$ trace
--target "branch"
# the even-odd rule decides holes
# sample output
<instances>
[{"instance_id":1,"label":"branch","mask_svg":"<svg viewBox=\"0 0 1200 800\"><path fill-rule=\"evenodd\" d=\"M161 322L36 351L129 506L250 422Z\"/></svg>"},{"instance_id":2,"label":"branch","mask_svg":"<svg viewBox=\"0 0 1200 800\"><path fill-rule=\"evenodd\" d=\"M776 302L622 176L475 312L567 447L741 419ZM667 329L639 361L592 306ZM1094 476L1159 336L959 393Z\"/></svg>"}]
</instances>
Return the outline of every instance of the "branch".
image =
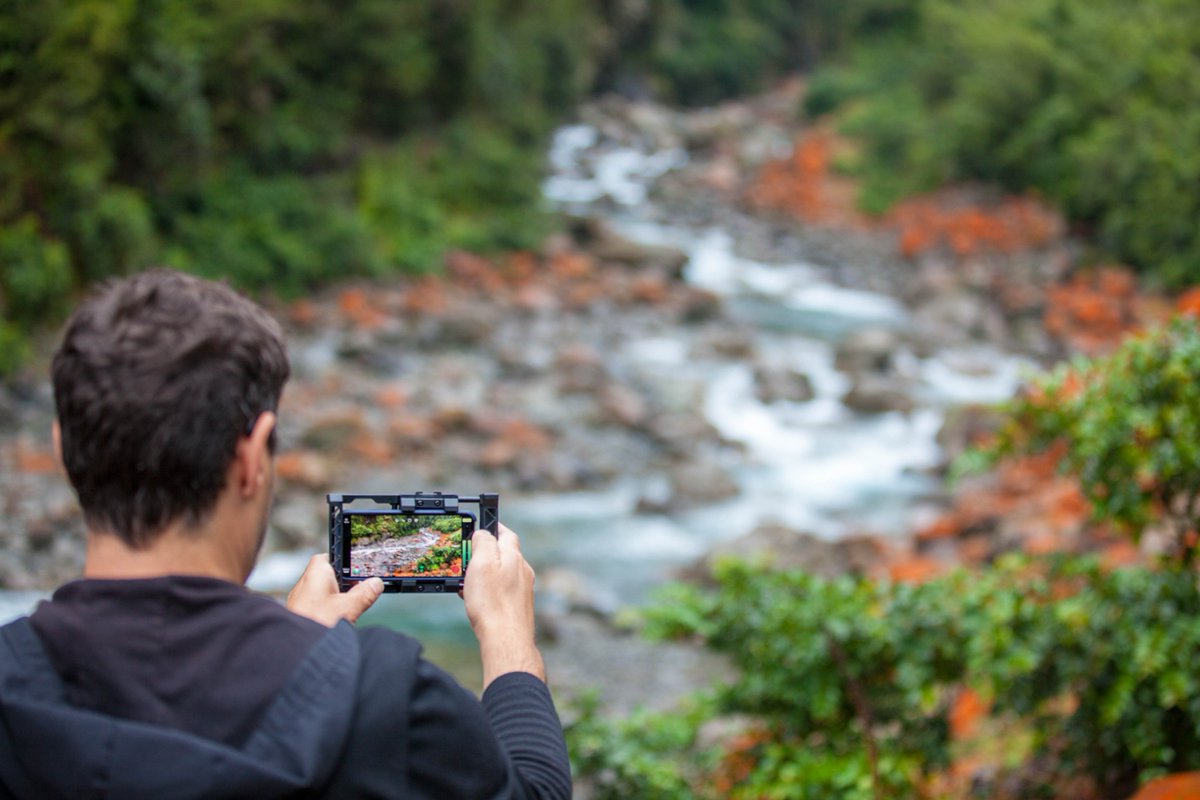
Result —
<instances>
[{"instance_id":1,"label":"branch","mask_svg":"<svg viewBox=\"0 0 1200 800\"><path fill-rule=\"evenodd\" d=\"M873 790L876 800L884 800L883 788L879 778L878 749L874 734L873 716L867 695L860 682L850 673L847 655L842 647L830 633L826 630L826 639L840 676L844 683L863 731L872 778Z\"/></svg>"}]
</instances>

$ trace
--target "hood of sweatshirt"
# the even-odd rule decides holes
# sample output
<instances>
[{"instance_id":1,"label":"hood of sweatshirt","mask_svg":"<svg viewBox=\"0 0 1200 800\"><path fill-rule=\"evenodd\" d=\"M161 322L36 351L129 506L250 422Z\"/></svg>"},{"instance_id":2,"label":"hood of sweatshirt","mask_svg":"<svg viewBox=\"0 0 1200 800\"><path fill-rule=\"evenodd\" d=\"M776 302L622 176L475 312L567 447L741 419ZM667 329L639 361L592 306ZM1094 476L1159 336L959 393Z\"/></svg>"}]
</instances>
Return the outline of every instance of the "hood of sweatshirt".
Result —
<instances>
[{"instance_id":1,"label":"hood of sweatshirt","mask_svg":"<svg viewBox=\"0 0 1200 800\"><path fill-rule=\"evenodd\" d=\"M113 715L70 702L69 690L28 617L0 628L0 796L51 798L276 798L322 787L340 760L349 731L360 662L359 640L348 622L319 634L260 714L236 739L223 741L168 725Z\"/></svg>"}]
</instances>

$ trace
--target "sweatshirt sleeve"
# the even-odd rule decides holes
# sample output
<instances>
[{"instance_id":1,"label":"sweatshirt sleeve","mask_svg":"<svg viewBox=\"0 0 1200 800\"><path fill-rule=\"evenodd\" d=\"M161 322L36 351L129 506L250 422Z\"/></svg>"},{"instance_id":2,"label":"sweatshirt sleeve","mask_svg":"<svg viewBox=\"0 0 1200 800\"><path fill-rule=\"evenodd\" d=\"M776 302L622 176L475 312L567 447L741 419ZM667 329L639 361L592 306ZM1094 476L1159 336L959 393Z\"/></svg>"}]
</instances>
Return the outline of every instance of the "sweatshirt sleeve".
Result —
<instances>
[{"instance_id":1,"label":"sweatshirt sleeve","mask_svg":"<svg viewBox=\"0 0 1200 800\"><path fill-rule=\"evenodd\" d=\"M392 631L369 628L358 631L362 654L352 730L340 756L338 772L321 796L406 799L485 798L496 800L567 800L572 794L570 767L560 722L546 685L531 674L513 673L495 680L481 700L458 684L452 676L421 657L417 641Z\"/></svg>"},{"instance_id":2,"label":"sweatshirt sleeve","mask_svg":"<svg viewBox=\"0 0 1200 800\"><path fill-rule=\"evenodd\" d=\"M538 798L570 798L572 793L570 765L562 729L549 689L543 681L528 672L513 672L501 676L490 684L482 698L484 711L498 740L521 778L528 788L528 796Z\"/></svg>"}]
</instances>

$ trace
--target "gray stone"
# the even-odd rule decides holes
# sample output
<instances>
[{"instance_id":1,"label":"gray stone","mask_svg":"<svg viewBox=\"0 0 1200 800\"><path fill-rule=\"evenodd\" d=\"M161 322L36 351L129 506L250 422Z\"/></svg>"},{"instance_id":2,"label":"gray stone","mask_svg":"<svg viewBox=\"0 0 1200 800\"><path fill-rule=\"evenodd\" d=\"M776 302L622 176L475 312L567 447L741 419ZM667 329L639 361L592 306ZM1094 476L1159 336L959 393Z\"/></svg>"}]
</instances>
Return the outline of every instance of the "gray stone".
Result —
<instances>
[{"instance_id":1,"label":"gray stone","mask_svg":"<svg viewBox=\"0 0 1200 800\"><path fill-rule=\"evenodd\" d=\"M822 577L830 578L845 574L868 574L885 562L887 553L883 543L877 539L865 536L853 536L831 541L775 523L767 523L739 538L716 545L705 555L677 573L683 579L708 585L713 583L712 570L718 561L732 557L763 565L772 570L785 571L799 570Z\"/></svg>"},{"instance_id":2,"label":"gray stone","mask_svg":"<svg viewBox=\"0 0 1200 800\"><path fill-rule=\"evenodd\" d=\"M891 370L894 363L894 355L901 345L901 337L897 331L886 328L870 328L853 333L838 345L835 356L835 368L851 374L870 373L883 373Z\"/></svg>"},{"instance_id":3,"label":"gray stone","mask_svg":"<svg viewBox=\"0 0 1200 800\"><path fill-rule=\"evenodd\" d=\"M665 499L651 495L643 496L638 503L638 511L645 513L668 513L681 511L730 499L740 492L739 486L726 470L713 460L702 457L695 457L691 460L682 462L673 466L668 473L669 491Z\"/></svg>"},{"instance_id":4,"label":"gray stone","mask_svg":"<svg viewBox=\"0 0 1200 800\"><path fill-rule=\"evenodd\" d=\"M574 220L572 227L573 234L583 248L602 261L616 262L633 266L658 266L664 268L673 279L680 279L689 257L686 252L678 248L662 245L640 243L621 235L607 221L596 218L583 218Z\"/></svg>"},{"instance_id":5,"label":"gray stone","mask_svg":"<svg viewBox=\"0 0 1200 800\"><path fill-rule=\"evenodd\" d=\"M851 388L842 399L847 407L859 412L873 414L897 411L907 413L915 409L915 403L909 392L907 383L898 380L872 375L862 375L855 378Z\"/></svg>"},{"instance_id":6,"label":"gray stone","mask_svg":"<svg viewBox=\"0 0 1200 800\"><path fill-rule=\"evenodd\" d=\"M805 374L794 369L759 365L754 372L757 396L764 403L773 403L778 401L799 402L806 402L813 399L815 393L810 378Z\"/></svg>"}]
</instances>

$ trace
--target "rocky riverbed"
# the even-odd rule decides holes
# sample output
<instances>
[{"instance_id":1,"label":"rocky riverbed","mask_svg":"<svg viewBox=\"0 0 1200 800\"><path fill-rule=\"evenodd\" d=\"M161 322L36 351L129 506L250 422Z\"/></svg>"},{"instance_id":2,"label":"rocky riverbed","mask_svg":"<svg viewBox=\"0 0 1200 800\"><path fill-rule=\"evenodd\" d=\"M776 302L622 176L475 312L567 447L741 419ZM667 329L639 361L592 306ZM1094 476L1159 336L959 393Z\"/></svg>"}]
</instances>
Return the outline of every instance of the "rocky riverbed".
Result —
<instances>
[{"instance_id":1,"label":"rocky riverbed","mask_svg":"<svg viewBox=\"0 0 1200 800\"><path fill-rule=\"evenodd\" d=\"M791 83L759 99L691 113L612 99L590 105L555 141L546 195L566 214L564 230L535 251L488 258L465 252L447 253L445 275L342 286L272 309L286 324L294 375L281 407L278 495L257 586L277 590L294 577L297 553L325 549L325 492L430 489L502 492L502 515L531 531L526 549L540 570L542 624L555 685L568 690L597 684L615 710L641 703L664 705L724 669L694 648L645 645L612 624L613 613L671 575L703 576L702 563L715 552L766 553L781 565L883 573L934 553L946 564L960 556L919 537L952 505L937 479L947 459L987 425L985 415L957 409L1011 394L1022 366L1049 362L1071 350L1071 336L1046 332L1055 287L1074 266L1076 249L1046 209L968 189L945 193L879 221L855 213L845 182L830 166L838 145L828 132L797 119L800 85ZM84 533L73 498L50 453L51 398L42 371L0 391L0 495L7 523L0 532L0 582L16 614L35 594L79 573ZM461 614L447 606L433 615L462 627Z\"/></svg>"}]
</instances>

